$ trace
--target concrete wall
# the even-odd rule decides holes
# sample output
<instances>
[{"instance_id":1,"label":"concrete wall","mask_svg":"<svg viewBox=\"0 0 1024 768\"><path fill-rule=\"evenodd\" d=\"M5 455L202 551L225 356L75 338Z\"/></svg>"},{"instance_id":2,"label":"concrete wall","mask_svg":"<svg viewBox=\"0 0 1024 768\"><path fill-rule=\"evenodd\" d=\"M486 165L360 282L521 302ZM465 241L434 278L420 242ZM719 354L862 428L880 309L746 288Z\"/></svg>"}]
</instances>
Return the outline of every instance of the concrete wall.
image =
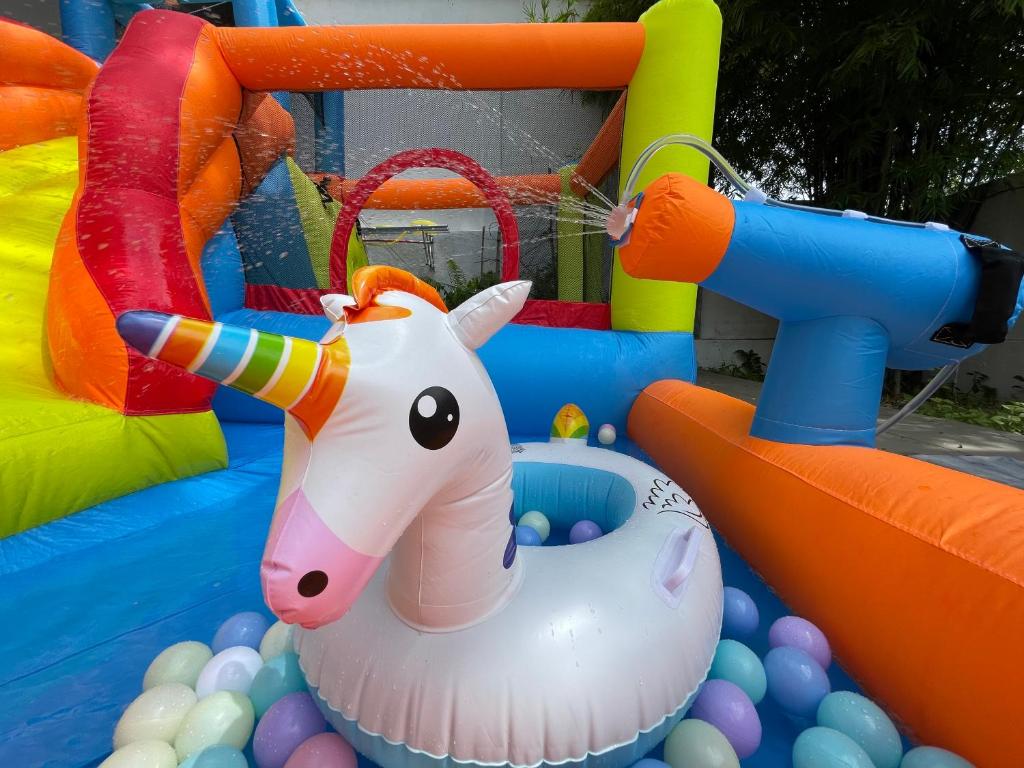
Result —
<instances>
[{"instance_id":1,"label":"concrete wall","mask_svg":"<svg viewBox=\"0 0 1024 768\"><path fill-rule=\"evenodd\" d=\"M60 0L1 0L0 5L0 15L40 29L48 34L59 38L61 34L60 13Z\"/></svg>"}]
</instances>

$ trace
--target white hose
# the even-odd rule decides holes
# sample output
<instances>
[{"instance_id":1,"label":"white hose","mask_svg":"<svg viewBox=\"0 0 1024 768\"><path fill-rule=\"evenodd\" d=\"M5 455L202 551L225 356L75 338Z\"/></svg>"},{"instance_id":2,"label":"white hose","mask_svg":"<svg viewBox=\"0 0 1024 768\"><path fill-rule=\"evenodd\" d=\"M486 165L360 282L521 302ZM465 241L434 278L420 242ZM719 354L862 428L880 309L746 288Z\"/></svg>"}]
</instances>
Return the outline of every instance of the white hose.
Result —
<instances>
[{"instance_id":1,"label":"white hose","mask_svg":"<svg viewBox=\"0 0 1024 768\"><path fill-rule=\"evenodd\" d=\"M940 388L949 380L959 367L959 362L948 364L939 371L924 388L907 403L895 414L876 428L876 435L882 434L913 413L919 408Z\"/></svg>"}]
</instances>

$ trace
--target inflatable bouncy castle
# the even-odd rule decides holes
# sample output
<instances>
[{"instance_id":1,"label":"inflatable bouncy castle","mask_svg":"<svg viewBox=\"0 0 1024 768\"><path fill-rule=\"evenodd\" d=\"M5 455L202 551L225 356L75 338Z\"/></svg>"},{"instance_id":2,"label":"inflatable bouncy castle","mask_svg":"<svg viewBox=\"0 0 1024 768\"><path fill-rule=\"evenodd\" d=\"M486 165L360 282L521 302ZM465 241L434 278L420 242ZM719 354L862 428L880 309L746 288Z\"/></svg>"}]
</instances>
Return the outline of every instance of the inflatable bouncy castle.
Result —
<instances>
[{"instance_id":1,"label":"inflatable bouncy castle","mask_svg":"<svg viewBox=\"0 0 1024 768\"><path fill-rule=\"evenodd\" d=\"M235 1L234 25L215 26L193 13L100 3L66 12L68 38L97 61L31 28L0 20L0 270L7 288L0 395L0 616L6 629L0 690L0 765L351 768L356 756L387 768L475 765L626 767L645 759L687 766L1004 766L1024 750L1013 653L1024 638L1023 492L873 448L883 370L949 367L1003 338L1024 307L1021 257L979 234L780 204L742 182L710 146L721 19L711 0L661 0L634 23L306 26L293 5ZM693 327L698 285L779 317L780 333L758 408L697 387ZM473 113L509 132L506 114L477 93L613 92L598 128L575 143L577 155L530 164L494 159L474 143ZM353 136L378 91L413 105L423 91L455 98L449 142L360 147ZM446 217L491 209L478 252L495 265L493 280L447 302L431 250ZM421 232L425 263L393 265L379 254ZM738 186L735 200L705 186L711 160ZM540 239L553 255L549 270L538 268L529 247ZM382 211L401 224L375 226Z\"/></svg>"}]
</instances>

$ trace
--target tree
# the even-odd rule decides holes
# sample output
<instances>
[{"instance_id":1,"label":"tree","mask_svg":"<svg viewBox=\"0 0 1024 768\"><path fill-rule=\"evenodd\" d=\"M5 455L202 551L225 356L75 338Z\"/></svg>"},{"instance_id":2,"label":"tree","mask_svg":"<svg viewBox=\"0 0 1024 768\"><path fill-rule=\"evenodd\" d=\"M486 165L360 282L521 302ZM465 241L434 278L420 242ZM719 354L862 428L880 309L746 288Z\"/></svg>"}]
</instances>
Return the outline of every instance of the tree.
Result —
<instances>
[{"instance_id":1,"label":"tree","mask_svg":"<svg viewBox=\"0 0 1024 768\"><path fill-rule=\"evenodd\" d=\"M773 196L805 199L817 204L915 220L946 220L963 201L970 188L1024 168L1024 0L718 0L723 16L723 40L714 143L742 174ZM654 3L650 0L594 0L586 20L633 20Z\"/></svg>"}]
</instances>

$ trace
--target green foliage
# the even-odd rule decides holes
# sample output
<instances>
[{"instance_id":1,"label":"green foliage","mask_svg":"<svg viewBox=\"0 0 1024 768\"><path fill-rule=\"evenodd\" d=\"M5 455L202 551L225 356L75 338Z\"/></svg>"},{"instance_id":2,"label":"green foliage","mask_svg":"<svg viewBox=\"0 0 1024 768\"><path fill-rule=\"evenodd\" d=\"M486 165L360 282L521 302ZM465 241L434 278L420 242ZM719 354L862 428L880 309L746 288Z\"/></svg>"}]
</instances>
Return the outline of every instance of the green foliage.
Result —
<instances>
[{"instance_id":1,"label":"green foliage","mask_svg":"<svg viewBox=\"0 0 1024 768\"><path fill-rule=\"evenodd\" d=\"M766 373L766 365L758 353L752 350L735 350L734 355L738 362L723 365L709 370L713 372L754 381L763 381Z\"/></svg>"},{"instance_id":2,"label":"green foliage","mask_svg":"<svg viewBox=\"0 0 1024 768\"><path fill-rule=\"evenodd\" d=\"M522 7L524 17L530 22L558 23L563 22L574 22L579 20L579 12L577 6L577 0L563 0L563 7L561 11L553 12L551 6L553 0L524 0Z\"/></svg>"},{"instance_id":3,"label":"green foliage","mask_svg":"<svg viewBox=\"0 0 1024 768\"><path fill-rule=\"evenodd\" d=\"M430 278L422 278L429 284L438 290L447 307L451 309L456 307L477 293L500 282L497 274L493 272L487 272L475 277L467 279L463 270L454 260L449 259L446 264L451 282L450 284L443 284Z\"/></svg>"},{"instance_id":4,"label":"green foliage","mask_svg":"<svg viewBox=\"0 0 1024 768\"><path fill-rule=\"evenodd\" d=\"M915 220L948 219L966 199L966 190L1024 167L1024 0L860 0L856 2L821 2L817 0L717 0L723 15L723 37L715 143L739 171L774 196L803 198L817 204ZM585 20L632 20L653 4L653 0L594 0Z\"/></svg>"},{"instance_id":5,"label":"green foliage","mask_svg":"<svg viewBox=\"0 0 1024 768\"><path fill-rule=\"evenodd\" d=\"M971 382L969 388L959 389L952 383L946 384L918 409L917 413L927 416L950 419L993 429L1024 434L1024 402L998 403L996 390L987 384L989 376L977 371L966 373ZM883 396L883 402L892 407L901 407L912 395L902 395L895 396ZM1024 378L1017 375L1016 379L1024 383ZM923 383L914 389L915 393L921 389ZM1013 389L1022 389L1017 385Z\"/></svg>"}]
</instances>

